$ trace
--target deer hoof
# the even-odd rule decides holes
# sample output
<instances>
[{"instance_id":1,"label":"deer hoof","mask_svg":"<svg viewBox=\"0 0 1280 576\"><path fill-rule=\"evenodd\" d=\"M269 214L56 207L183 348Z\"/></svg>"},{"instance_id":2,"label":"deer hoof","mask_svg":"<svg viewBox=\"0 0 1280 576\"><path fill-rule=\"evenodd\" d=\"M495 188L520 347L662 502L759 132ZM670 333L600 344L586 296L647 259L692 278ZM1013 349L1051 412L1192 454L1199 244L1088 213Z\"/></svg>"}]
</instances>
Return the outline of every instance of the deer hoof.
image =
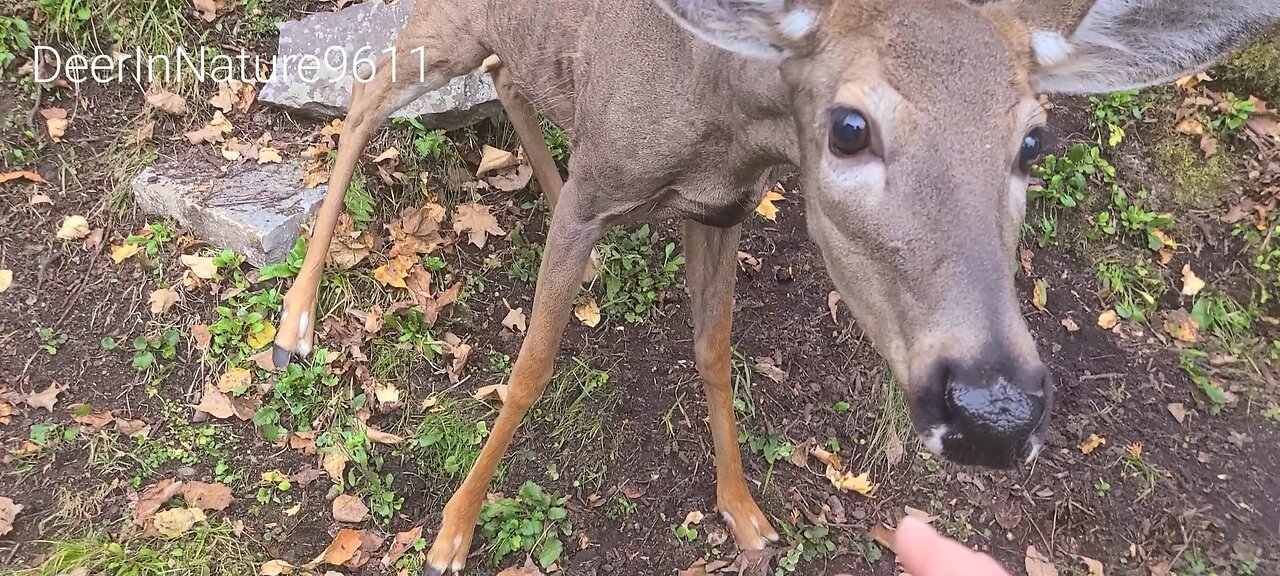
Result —
<instances>
[{"instance_id":1,"label":"deer hoof","mask_svg":"<svg viewBox=\"0 0 1280 576\"><path fill-rule=\"evenodd\" d=\"M732 504L718 506L725 521L734 535L736 544L740 550L764 550L768 543L778 541L779 535L773 528L764 514L751 497L734 500Z\"/></svg>"},{"instance_id":2,"label":"deer hoof","mask_svg":"<svg viewBox=\"0 0 1280 576\"><path fill-rule=\"evenodd\" d=\"M296 297L292 289L284 298L283 310L275 337L272 357L273 363L277 368L285 367L294 355L306 356L312 351L315 328L315 296L311 294Z\"/></svg>"}]
</instances>

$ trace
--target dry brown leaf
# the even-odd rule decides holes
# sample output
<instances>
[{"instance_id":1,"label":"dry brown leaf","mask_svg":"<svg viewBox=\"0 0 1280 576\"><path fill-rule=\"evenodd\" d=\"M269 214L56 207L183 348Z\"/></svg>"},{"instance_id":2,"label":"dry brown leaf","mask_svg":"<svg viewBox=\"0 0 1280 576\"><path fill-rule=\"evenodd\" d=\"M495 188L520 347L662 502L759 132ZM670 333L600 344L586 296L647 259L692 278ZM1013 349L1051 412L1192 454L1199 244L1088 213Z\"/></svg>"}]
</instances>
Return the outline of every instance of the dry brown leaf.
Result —
<instances>
[{"instance_id":1,"label":"dry brown leaf","mask_svg":"<svg viewBox=\"0 0 1280 576\"><path fill-rule=\"evenodd\" d=\"M1113 328L1118 324L1119 320L1118 313L1114 310L1106 310L1100 314L1097 323L1098 326L1104 329L1109 330Z\"/></svg>"},{"instance_id":2,"label":"dry brown leaf","mask_svg":"<svg viewBox=\"0 0 1280 576\"><path fill-rule=\"evenodd\" d=\"M393 259L374 269L373 274L374 279L386 286L400 288L408 288L406 282L410 269L418 267L416 259L408 255L404 255Z\"/></svg>"},{"instance_id":3,"label":"dry brown leaf","mask_svg":"<svg viewBox=\"0 0 1280 576\"><path fill-rule=\"evenodd\" d=\"M374 395L380 410L385 411L392 409L400 405L400 391L393 383L375 382L374 387Z\"/></svg>"},{"instance_id":4,"label":"dry brown leaf","mask_svg":"<svg viewBox=\"0 0 1280 576\"><path fill-rule=\"evenodd\" d=\"M1171 403L1167 405L1167 409L1179 424L1183 424L1188 414L1185 406L1181 403Z\"/></svg>"},{"instance_id":5,"label":"dry brown leaf","mask_svg":"<svg viewBox=\"0 0 1280 576\"><path fill-rule=\"evenodd\" d=\"M13 272L8 269L0 269L0 294L5 292L12 286L13 278Z\"/></svg>"},{"instance_id":6,"label":"dry brown leaf","mask_svg":"<svg viewBox=\"0 0 1280 576\"><path fill-rule=\"evenodd\" d=\"M756 357L754 366L755 370L775 382L781 383L786 381L788 374L778 366L776 361L771 357Z\"/></svg>"},{"instance_id":7,"label":"dry brown leaf","mask_svg":"<svg viewBox=\"0 0 1280 576\"><path fill-rule=\"evenodd\" d=\"M72 415L72 420L80 424L96 429L101 429L115 421L112 411L92 411L92 407L86 404L79 403L68 406L68 410Z\"/></svg>"},{"instance_id":8,"label":"dry brown leaf","mask_svg":"<svg viewBox=\"0 0 1280 576\"><path fill-rule=\"evenodd\" d=\"M1028 576L1058 576L1058 572L1056 568L1050 560L1039 552L1034 546L1028 546L1025 557L1025 566Z\"/></svg>"},{"instance_id":9,"label":"dry brown leaf","mask_svg":"<svg viewBox=\"0 0 1280 576\"><path fill-rule=\"evenodd\" d=\"M463 379L465 367L470 354L474 348L471 345L464 342L457 336L452 333L446 333L444 337L445 344L444 353L452 359L447 371L451 382L456 384Z\"/></svg>"},{"instance_id":10,"label":"dry brown leaf","mask_svg":"<svg viewBox=\"0 0 1280 576\"><path fill-rule=\"evenodd\" d=\"M345 482L344 473L348 459L344 453L332 451L322 453L321 460L321 464L323 468L333 481L341 483Z\"/></svg>"},{"instance_id":11,"label":"dry brown leaf","mask_svg":"<svg viewBox=\"0 0 1280 576\"><path fill-rule=\"evenodd\" d=\"M1205 134L1206 130L1203 124L1194 116L1190 116L1178 122L1175 126L1176 131L1183 134L1199 136Z\"/></svg>"},{"instance_id":12,"label":"dry brown leaf","mask_svg":"<svg viewBox=\"0 0 1280 576\"><path fill-rule=\"evenodd\" d=\"M257 162L259 165L269 163L281 163L283 160L282 156L278 149L271 147L263 147L258 150Z\"/></svg>"},{"instance_id":13,"label":"dry brown leaf","mask_svg":"<svg viewBox=\"0 0 1280 576\"><path fill-rule=\"evenodd\" d=\"M167 313L179 299L179 293L171 288L161 288L151 292L149 296L149 304L150 310L153 315L157 315Z\"/></svg>"},{"instance_id":14,"label":"dry brown leaf","mask_svg":"<svg viewBox=\"0 0 1280 576\"><path fill-rule=\"evenodd\" d=\"M1180 341L1190 343L1194 343L1198 341L1199 325L1186 310L1178 309L1165 314L1164 321L1164 327L1167 333L1174 338Z\"/></svg>"},{"instance_id":15,"label":"dry brown leaf","mask_svg":"<svg viewBox=\"0 0 1280 576\"><path fill-rule=\"evenodd\" d=\"M40 110L40 114L45 120L48 133L52 141L56 143L61 141L66 132L68 125L68 115L66 110L62 108L54 107Z\"/></svg>"},{"instance_id":16,"label":"dry brown leaf","mask_svg":"<svg viewBox=\"0 0 1280 576\"><path fill-rule=\"evenodd\" d=\"M515 155L509 152L485 144L482 148L482 157L476 172L474 176L479 177L489 172L500 170L516 165L519 161Z\"/></svg>"},{"instance_id":17,"label":"dry brown leaf","mask_svg":"<svg viewBox=\"0 0 1280 576\"><path fill-rule=\"evenodd\" d=\"M81 215L70 215L65 218L56 234L56 237L63 240L76 240L84 238L90 234L90 227L85 217Z\"/></svg>"},{"instance_id":18,"label":"dry brown leaf","mask_svg":"<svg viewBox=\"0 0 1280 576\"><path fill-rule=\"evenodd\" d=\"M344 212L340 215L334 232L334 236L326 256L328 263L344 270L352 268L360 263L371 254L374 238L370 232L355 230L354 222L348 214Z\"/></svg>"},{"instance_id":19,"label":"dry brown leaf","mask_svg":"<svg viewBox=\"0 0 1280 576\"><path fill-rule=\"evenodd\" d=\"M1191 268L1189 264L1185 264L1182 270L1182 276L1183 286L1181 292L1182 296L1195 296L1206 287L1206 283L1198 277Z\"/></svg>"},{"instance_id":20,"label":"dry brown leaf","mask_svg":"<svg viewBox=\"0 0 1280 576\"><path fill-rule=\"evenodd\" d=\"M363 422L357 421L358 427L362 429L369 440L376 443L386 445L396 445L404 441L403 437L369 426Z\"/></svg>"},{"instance_id":21,"label":"dry brown leaf","mask_svg":"<svg viewBox=\"0 0 1280 576\"><path fill-rule=\"evenodd\" d=\"M359 523L369 518L369 509L359 497L345 494L341 494L332 502L332 514L334 519L339 522L352 523Z\"/></svg>"},{"instance_id":22,"label":"dry brown leaf","mask_svg":"<svg viewBox=\"0 0 1280 576\"><path fill-rule=\"evenodd\" d=\"M348 528L342 528L333 540L320 555L304 566L309 569L317 567L323 564L342 565L352 558L361 546L362 540L360 531Z\"/></svg>"},{"instance_id":23,"label":"dry brown leaf","mask_svg":"<svg viewBox=\"0 0 1280 576\"><path fill-rule=\"evenodd\" d=\"M115 245L111 246L111 250L110 259L117 265L137 254L141 251L141 246L133 243L128 243L121 245Z\"/></svg>"},{"instance_id":24,"label":"dry brown leaf","mask_svg":"<svg viewBox=\"0 0 1280 576\"><path fill-rule=\"evenodd\" d=\"M212 257L204 257L192 255L181 255L180 262L189 268L196 277L207 280L212 279L217 275L217 268Z\"/></svg>"},{"instance_id":25,"label":"dry brown leaf","mask_svg":"<svg viewBox=\"0 0 1280 576\"><path fill-rule=\"evenodd\" d=\"M58 400L58 396L63 392L67 390L67 386L62 385L56 382L51 382L49 386L42 391L30 394L25 397L24 403L33 408L42 408L51 413Z\"/></svg>"},{"instance_id":26,"label":"dry brown leaf","mask_svg":"<svg viewBox=\"0 0 1280 576\"><path fill-rule=\"evenodd\" d=\"M13 180L24 179L34 183L46 183L46 180L38 174L34 172L26 170L18 170L0 174L0 184Z\"/></svg>"},{"instance_id":27,"label":"dry brown leaf","mask_svg":"<svg viewBox=\"0 0 1280 576\"><path fill-rule=\"evenodd\" d=\"M776 221L778 212L777 202L787 201L783 193L785 191L781 185L778 184L768 190L754 211L764 218L770 221Z\"/></svg>"},{"instance_id":28,"label":"dry brown leaf","mask_svg":"<svg viewBox=\"0 0 1280 576\"><path fill-rule=\"evenodd\" d=\"M522 307L510 309L501 322L503 326L515 332L524 333L527 328L527 318L523 311Z\"/></svg>"},{"instance_id":29,"label":"dry brown leaf","mask_svg":"<svg viewBox=\"0 0 1280 576\"><path fill-rule=\"evenodd\" d=\"M380 163L389 160L399 159L401 154L397 148L393 147L390 147L373 159L373 163Z\"/></svg>"},{"instance_id":30,"label":"dry brown leaf","mask_svg":"<svg viewBox=\"0 0 1280 576\"><path fill-rule=\"evenodd\" d=\"M1060 322L1063 327L1069 332L1075 332L1080 330L1079 326L1073 318L1067 317Z\"/></svg>"},{"instance_id":31,"label":"dry brown leaf","mask_svg":"<svg viewBox=\"0 0 1280 576\"><path fill-rule=\"evenodd\" d=\"M184 483L175 479L171 478L155 483L143 489L131 506L132 517L134 524L141 525L153 516L160 508L164 504L180 492Z\"/></svg>"},{"instance_id":32,"label":"dry brown leaf","mask_svg":"<svg viewBox=\"0 0 1280 576\"><path fill-rule=\"evenodd\" d=\"M828 294L827 301L827 306L833 322L838 324L838 310L839 304L842 300L842 298L838 291L833 290Z\"/></svg>"},{"instance_id":33,"label":"dry brown leaf","mask_svg":"<svg viewBox=\"0 0 1280 576\"><path fill-rule=\"evenodd\" d=\"M146 100L148 104L162 111L172 115L184 115L188 109L184 98L179 95L169 91L163 90L157 90L146 95Z\"/></svg>"},{"instance_id":34,"label":"dry brown leaf","mask_svg":"<svg viewBox=\"0 0 1280 576\"><path fill-rule=\"evenodd\" d=\"M1090 436L1080 447L1081 452L1085 454L1090 454L1101 446L1106 444L1106 439L1095 434L1091 434Z\"/></svg>"},{"instance_id":35,"label":"dry brown leaf","mask_svg":"<svg viewBox=\"0 0 1280 576\"><path fill-rule=\"evenodd\" d=\"M238 390L242 391L248 389L252 383L252 372L247 369L239 367L235 367L230 369L218 379L217 387L221 392L228 393Z\"/></svg>"},{"instance_id":36,"label":"dry brown leaf","mask_svg":"<svg viewBox=\"0 0 1280 576\"><path fill-rule=\"evenodd\" d=\"M1042 279L1036 279L1033 285L1033 294L1031 302L1039 311L1045 311L1047 304L1047 282Z\"/></svg>"},{"instance_id":37,"label":"dry brown leaf","mask_svg":"<svg viewBox=\"0 0 1280 576\"><path fill-rule=\"evenodd\" d=\"M601 321L601 312L594 298L588 294L583 302L576 306L574 310L575 317L583 324L590 327L595 327L599 325Z\"/></svg>"},{"instance_id":38,"label":"dry brown leaf","mask_svg":"<svg viewBox=\"0 0 1280 576\"><path fill-rule=\"evenodd\" d=\"M381 561L382 566L385 568L389 567L393 564L421 537L423 528L419 525L407 531L396 534L388 551Z\"/></svg>"},{"instance_id":39,"label":"dry brown leaf","mask_svg":"<svg viewBox=\"0 0 1280 576\"><path fill-rule=\"evenodd\" d=\"M509 386L505 384L496 384L481 387L474 392L474 397L478 400L483 402L495 400L501 403L505 403L509 390Z\"/></svg>"},{"instance_id":40,"label":"dry brown leaf","mask_svg":"<svg viewBox=\"0 0 1280 576\"><path fill-rule=\"evenodd\" d=\"M476 203L458 205L454 215L453 230L458 233L469 232L469 241L478 248L485 248L488 236L503 236L507 233L500 227L496 219L490 212L490 206Z\"/></svg>"},{"instance_id":41,"label":"dry brown leaf","mask_svg":"<svg viewBox=\"0 0 1280 576\"><path fill-rule=\"evenodd\" d=\"M540 571L531 558L527 558L524 566L512 566L501 571L495 576L544 576L543 572Z\"/></svg>"},{"instance_id":42,"label":"dry brown leaf","mask_svg":"<svg viewBox=\"0 0 1280 576\"><path fill-rule=\"evenodd\" d=\"M232 490L227 486L219 482L209 483L193 481L186 482L182 488L182 497L188 506L204 510L215 510L220 511L226 509L233 500Z\"/></svg>"},{"instance_id":43,"label":"dry brown leaf","mask_svg":"<svg viewBox=\"0 0 1280 576\"><path fill-rule=\"evenodd\" d=\"M23 510L24 506L16 503L10 497L0 497L0 537L8 534L12 529L17 515Z\"/></svg>"},{"instance_id":44,"label":"dry brown leaf","mask_svg":"<svg viewBox=\"0 0 1280 576\"><path fill-rule=\"evenodd\" d=\"M868 533L874 540L883 546L896 553L896 529L882 523L871 526Z\"/></svg>"},{"instance_id":45,"label":"dry brown leaf","mask_svg":"<svg viewBox=\"0 0 1280 576\"><path fill-rule=\"evenodd\" d=\"M1088 571L1088 576L1105 576L1105 572L1104 565L1099 561L1089 557L1083 556L1076 556L1085 566Z\"/></svg>"},{"instance_id":46,"label":"dry brown leaf","mask_svg":"<svg viewBox=\"0 0 1280 576\"><path fill-rule=\"evenodd\" d=\"M176 508L157 513L152 520L154 528L163 536L171 538L179 537L193 528L195 524L206 521L206 517L202 509L196 508Z\"/></svg>"},{"instance_id":47,"label":"dry brown leaf","mask_svg":"<svg viewBox=\"0 0 1280 576\"><path fill-rule=\"evenodd\" d=\"M532 167L527 164L521 163L516 166L505 169L491 176L487 177L485 181L490 185L501 191L508 192L514 192L524 189L532 179L533 173Z\"/></svg>"},{"instance_id":48,"label":"dry brown leaf","mask_svg":"<svg viewBox=\"0 0 1280 576\"><path fill-rule=\"evenodd\" d=\"M224 393L219 390L216 385L210 383L205 386L204 393L200 402L195 408L200 411L206 413L215 418L222 419L227 419L236 414L230 398Z\"/></svg>"},{"instance_id":49,"label":"dry brown leaf","mask_svg":"<svg viewBox=\"0 0 1280 576\"><path fill-rule=\"evenodd\" d=\"M260 567L259 576L286 576L293 573L296 567L282 560L269 560Z\"/></svg>"}]
</instances>

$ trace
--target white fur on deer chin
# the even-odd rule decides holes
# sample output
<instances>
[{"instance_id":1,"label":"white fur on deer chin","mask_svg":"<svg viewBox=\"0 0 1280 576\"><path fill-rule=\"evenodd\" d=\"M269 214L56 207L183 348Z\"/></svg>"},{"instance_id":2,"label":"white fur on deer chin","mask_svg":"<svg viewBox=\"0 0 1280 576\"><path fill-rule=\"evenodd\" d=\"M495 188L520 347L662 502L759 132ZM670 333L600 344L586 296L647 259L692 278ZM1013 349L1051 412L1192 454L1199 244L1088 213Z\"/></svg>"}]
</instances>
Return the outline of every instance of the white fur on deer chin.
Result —
<instances>
[{"instance_id":1,"label":"white fur on deer chin","mask_svg":"<svg viewBox=\"0 0 1280 576\"><path fill-rule=\"evenodd\" d=\"M1054 32L1036 31L1032 33L1031 42L1032 49L1037 61L1041 66L1048 67L1053 66L1064 61L1070 56L1072 51L1071 46L1067 39L1061 34Z\"/></svg>"},{"instance_id":2,"label":"white fur on deer chin","mask_svg":"<svg viewBox=\"0 0 1280 576\"><path fill-rule=\"evenodd\" d=\"M943 439L949 431L948 426L944 424L936 426L930 430L927 436L922 437L922 441L924 446L928 451L937 456L942 456L944 450Z\"/></svg>"}]
</instances>

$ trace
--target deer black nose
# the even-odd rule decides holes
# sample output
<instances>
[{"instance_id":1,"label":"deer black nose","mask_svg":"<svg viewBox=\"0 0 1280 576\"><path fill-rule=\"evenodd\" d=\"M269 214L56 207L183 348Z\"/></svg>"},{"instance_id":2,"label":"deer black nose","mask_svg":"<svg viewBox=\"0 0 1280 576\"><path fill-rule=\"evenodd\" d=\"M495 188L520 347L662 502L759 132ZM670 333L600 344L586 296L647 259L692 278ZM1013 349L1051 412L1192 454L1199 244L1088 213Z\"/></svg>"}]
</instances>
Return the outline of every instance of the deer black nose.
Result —
<instances>
[{"instance_id":1,"label":"deer black nose","mask_svg":"<svg viewBox=\"0 0 1280 576\"><path fill-rule=\"evenodd\" d=\"M957 463L998 468L1007 468L1022 462L1039 449L1040 438L1047 427L1047 413L1052 402L1053 384L1048 371L1041 366L1015 369L953 366L943 372L946 379L944 393L945 402L944 431L940 431L942 455Z\"/></svg>"}]
</instances>

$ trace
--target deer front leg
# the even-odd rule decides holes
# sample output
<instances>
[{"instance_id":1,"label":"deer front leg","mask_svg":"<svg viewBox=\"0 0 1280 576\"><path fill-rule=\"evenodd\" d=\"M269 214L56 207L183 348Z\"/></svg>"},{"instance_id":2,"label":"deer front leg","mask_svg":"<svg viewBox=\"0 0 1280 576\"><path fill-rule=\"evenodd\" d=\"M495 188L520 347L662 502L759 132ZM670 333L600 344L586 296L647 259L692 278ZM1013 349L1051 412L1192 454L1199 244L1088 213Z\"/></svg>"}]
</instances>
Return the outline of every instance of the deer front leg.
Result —
<instances>
[{"instance_id":1,"label":"deer front leg","mask_svg":"<svg viewBox=\"0 0 1280 576\"><path fill-rule=\"evenodd\" d=\"M572 177L562 192L568 200L553 215L538 276L530 324L509 379L508 396L500 411L481 453L461 486L450 499L443 512L442 526L428 554L426 576L441 576L447 569L458 573L465 566L479 512L496 469L526 413L541 394L553 372L554 362L580 283L580 278L594 244L603 232L599 222L580 216L576 210L575 185Z\"/></svg>"},{"instance_id":2,"label":"deer front leg","mask_svg":"<svg viewBox=\"0 0 1280 576\"><path fill-rule=\"evenodd\" d=\"M337 220L344 209L344 197L363 149L374 133L392 113L429 91L443 86L453 77L478 66L485 51L477 45L456 52L456 59L432 59L425 69L414 50L421 48L434 52L438 46L427 44L408 27L397 46L398 58L393 58L388 54L379 59L368 82L356 81L353 86L351 105L342 129L337 156L300 271L283 299L283 309L274 343L273 362L277 368L285 366L294 354L305 356L312 350L317 319L315 312L318 290ZM360 78L369 78L369 70L361 70Z\"/></svg>"},{"instance_id":3,"label":"deer front leg","mask_svg":"<svg viewBox=\"0 0 1280 576\"><path fill-rule=\"evenodd\" d=\"M717 507L733 533L738 547L743 550L760 550L779 536L754 500L744 478L732 396L731 375L731 331L736 273L736 255L741 227L713 228L688 219L683 226L687 276L693 314L695 359L707 396L710 426L713 438L716 469Z\"/></svg>"}]
</instances>

